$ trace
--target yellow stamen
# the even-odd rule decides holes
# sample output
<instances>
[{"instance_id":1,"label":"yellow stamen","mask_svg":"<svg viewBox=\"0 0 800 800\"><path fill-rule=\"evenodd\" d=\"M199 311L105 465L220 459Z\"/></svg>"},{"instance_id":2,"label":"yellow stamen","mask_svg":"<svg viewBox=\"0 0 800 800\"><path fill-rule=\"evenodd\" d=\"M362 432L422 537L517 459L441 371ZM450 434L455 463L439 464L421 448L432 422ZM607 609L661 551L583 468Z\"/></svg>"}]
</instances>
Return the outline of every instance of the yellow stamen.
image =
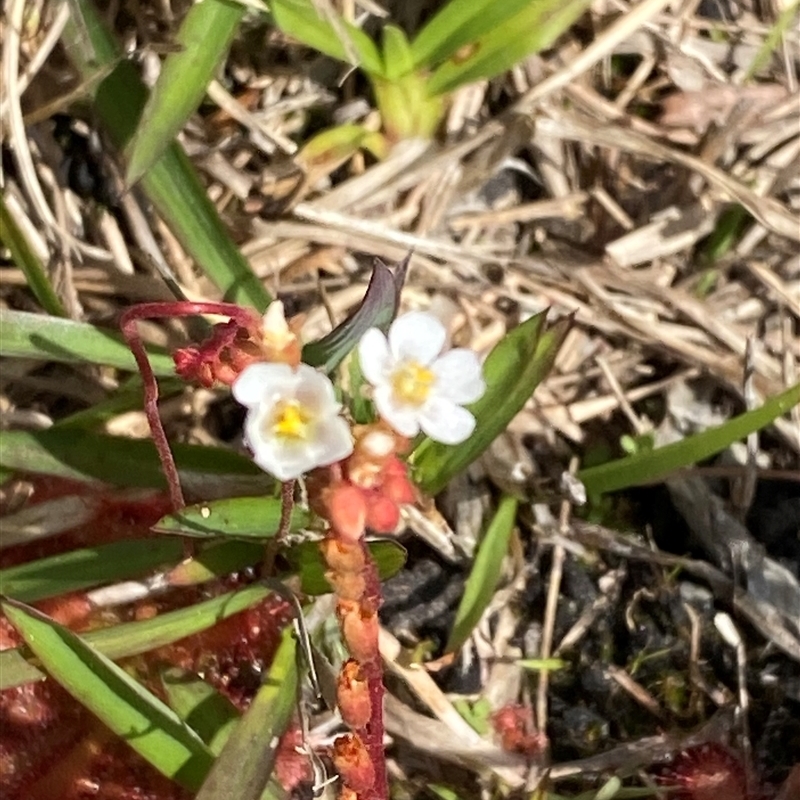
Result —
<instances>
[{"instance_id":1,"label":"yellow stamen","mask_svg":"<svg viewBox=\"0 0 800 800\"><path fill-rule=\"evenodd\" d=\"M403 402L412 405L422 405L426 400L435 379L434 373L416 362L407 362L399 367L392 375L391 382L396 397Z\"/></svg>"},{"instance_id":2,"label":"yellow stamen","mask_svg":"<svg viewBox=\"0 0 800 800\"><path fill-rule=\"evenodd\" d=\"M272 430L275 435L285 438L294 439L306 439L308 434L308 425L312 417L305 408L295 401L285 401L278 404L272 416Z\"/></svg>"}]
</instances>

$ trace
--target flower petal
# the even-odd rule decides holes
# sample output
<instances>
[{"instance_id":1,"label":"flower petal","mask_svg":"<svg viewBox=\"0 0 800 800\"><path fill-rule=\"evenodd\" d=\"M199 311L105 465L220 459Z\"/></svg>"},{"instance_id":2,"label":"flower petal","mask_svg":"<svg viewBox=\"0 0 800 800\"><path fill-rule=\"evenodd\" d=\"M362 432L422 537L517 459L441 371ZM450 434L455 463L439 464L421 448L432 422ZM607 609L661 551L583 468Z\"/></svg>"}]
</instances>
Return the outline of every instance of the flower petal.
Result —
<instances>
[{"instance_id":1,"label":"flower petal","mask_svg":"<svg viewBox=\"0 0 800 800\"><path fill-rule=\"evenodd\" d=\"M377 328L371 328L364 333L359 342L358 353L361 370L366 380L373 385L378 385L387 379L387 375L391 368L391 357L389 351L389 346L385 335Z\"/></svg>"},{"instance_id":2,"label":"flower petal","mask_svg":"<svg viewBox=\"0 0 800 800\"><path fill-rule=\"evenodd\" d=\"M247 366L236 379L231 387L233 395L238 402L246 406L254 406L265 401L266 397L273 394L284 395L292 395L297 384L297 376L289 365L281 363L254 363Z\"/></svg>"},{"instance_id":3,"label":"flower petal","mask_svg":"<svg viewBox=\"0 0 800 800\"><path fill-rule=\"evenodd\" d=\"M342 418L337 416L329 416L318 424L314 436L313 445L311 449L315 467L330 465L345 458L353 452L353 440L350 428L346 421Z\"/></svg>"},{"instance_id":4,"label":"flower petal","mask_svg":"<svg viewBox=\"0 0 800 800\"><path fill-rule=\"evenodd\" d=\"M436 388L436 395L450 400L455 403L462 404L471 403L477 400L484 394L486 387L482 374L482 368L477 354L472 350L457 348L446 353L437 359L430 368L437 377Z\"/></svg>"},{"instance_id":5,"label":"flower petal","mask_svg":"<svg viewBox=\"0 0 800 800\"><path fill-rule=\"evenodd\" d=\"M336 399L335 390L331 381L327 376L310 366L302 363L296 369L297 385L293 394L296 400L315 414L322 415L337 414L342 406Z\"/></svg>"},{"instance_id":6,"label":"flower petal","mask_svg":"<svg viewBox=\"0 0 800 800\"><path fill-rule=\"evenodd\" d=\"M447 334L444 326L438 319L429 313L417 311L407 313L397 318L390 327L388 339L391 353L395 361L412 360L424 366L430 365L442 350L445 344Z\"/></svg>"},{"instance_id":7,"label":"flower petal","mask_svg":"<svg viewBox=\"0 0 800 800\"><path fill-rule=\"evenodd\" d=\"M414 437L419 431L419 424L417 420L418 408L398 404L395 400L392 387L388 384L376 386L373 396L374 403L381 418L400 434L407 437Z\"/></svg>"},{"instance_id":8,"label":"flower petal","mask_svg":"<svg viewBox=\"0 0 800 800\"><path fill-rule=\"evenodd\" d=\"M420 427L430 438L441 443L451 445L465 441L474 431L476 423L474 416L468 411L460 406L442 397L431 397L419 411L418 416Z\"/></svg>"}]
</instances>

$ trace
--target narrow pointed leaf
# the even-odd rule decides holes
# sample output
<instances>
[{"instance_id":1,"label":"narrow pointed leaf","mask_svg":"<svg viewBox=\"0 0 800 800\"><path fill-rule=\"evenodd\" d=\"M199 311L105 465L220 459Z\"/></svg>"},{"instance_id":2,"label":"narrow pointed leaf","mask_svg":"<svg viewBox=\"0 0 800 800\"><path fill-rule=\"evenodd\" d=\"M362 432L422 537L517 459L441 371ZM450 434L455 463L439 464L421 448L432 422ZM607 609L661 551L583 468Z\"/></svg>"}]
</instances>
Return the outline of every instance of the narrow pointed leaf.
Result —
<instances>
[{"instance_id":1,"label":"narrow pointed leaf","mask_svg":"<svg viewBox=\"0 0 800 800\"><path fill-rule=\"evenodd\" d=\"M84 323L52 316L0 308L0 356L28 358L62 362L88 362L131 371L138 370L134 358L122 336L116 331ZM155 374L159 376L175 376L175 369L172 357L153 348L147 351Z\"/></svg>"},{"instance_id":2,"label":"narrow pointed leaf","mask_svg":"<svg viewBox=\"0 0 800 800\"><path fill-rule=\"evenodd\" d=\"M505 22L521 10L531 4L531 0L507 0L501 3L494 0L450 0L438 12L418 33L411 44L411 51L416 69L430 68L456 53L459 49L476 41Z\"/></svg>"},{"instance_id":3,"label":"narrow pointed leaf","mask_svg":"<svg viewBox=\"0 0 800 800\"><path fill-rule=\"evenodd\" d=\"M546 311L526 321L506 335L493 349L486 360L483 370L487 388L485 394L475 403L468 407L476 419L476 428L471 437L459 445L449 446L426 439L415 449L412 459L417 483L425 494L433 495L441 491L453 476L464 469L483 453L495 438L500 435L529 399L537 386L550 370L571 324L571 318L566 317L544 330Z\"/></svg>"},{"instance_id":4,"label":"narrow pointed leaf","mask_svg":"<svg viewBox=\"0 0 800 800\"><path fill-rule=\"evenodd\" d=\"M469 637L492 599L501 575L503 560L507 554L509 541L516 522L518 503L517 499L510 496L503 496L480 544L466 584L453 627L445 651L451 653L459 649Z\"/></svg>"},{"instance_id":5,"label":"narrow pointed leaf","mask_svg":"<svg viewBox=\"0 0 800 800\"><path fill-rule=\"evenodd\" d=\"M308 344L303 348L302 360L309 365L321 368L327 373L332 372L353 349L366 331L374 326L385 331L391 323L396 313L402 283L397 279L406 262L400 265L397 277L388 266L377 259L363 301L352 315L323 338Z\"/></svg>"},{"instance_id":6,"label":"narrow pointed leaf","mask_svg":"<svg viewBox=\"0 0 800 800\"><path fill-rule=\"evenodd\" d=\"M224 300L254 307L260 311L265 309L271 298L233 242L187 156L176 143L171 143L141 179L141 185L160 215L184 248L222 292ZM147 91L132 62L123 59L122 53L90 0L69 0L72 12L64 31L65 50L86 84L90 86L97 73L110 72L97 86L94 96L94 107L116 146L122 150L133 134L147 98Z\"/></svg>"},{"instance_id":7,"label":"narrow pointed leaf","mask_svg":"<svg viewBox=\"0 0 800 800\"><path fill-rule=\"evenodd\" d=\"M185 637L206 630L219 622L260 602L271 592L263 586L252 586L235 592L230 592L188 607L164 613L150 619L124 623L108 628L92 631L81 635L84 641L112 660L135 655L167 645ZM34 664L29 662L20 647L0 651L0 690L40 680L45 677L45 673Z\"/></svg>"},{"instance_id":8,"label":"narrow pointed leaf","mask_svg":"<svg viewBox=\"0 0 800 800\"><path fill-rule=\"evenodd\" d=\"M88 589L122 580L137 578L157 568L181 560L183 553L183 544L178 539L161 538L123 540L88 548L83 548L57 555L43 558L0 570L0 593L24 602L32 602L70 592Z\"/></svg>"},{"instance_id":9,"label":"narrow pointed leaf","mask_svg":"<svg viewBox=\"0 0 800 800\"><path fill-rule=\"evenodd\" d=\"M155 531L194 537L225 537L262 540L274 537L278 531L282 510L281 500L274 497L254 496L231 498L189 506L163 518L153 526ZM296 505L291 514L290 530L295 532L307 527L311 520L311 514Z\"/></svg>"},{"instance_id":10,"label":"narrow pointed leaf","mask_svg":"<svg viewBox=\"0 0 800 800\"><path fill-rule=\"evenodd\" d=\"M127 148L128 164L126 183L131 187L152 167L198 107L210 83L223 60L245 12L244 3L222 0L204 0L191 6L182 22L175 38L175 43L180 49L167 56L140 118L134 135Z\"/></svg>"},{"instance_id":11,"label":"narrow pointed leaf","mask_svg":"<svg viewBox=\"0 0 800 800\"><path fill-rule=\"evenodd\" d=\"M541 0L527 5L513 17L478 38L461 58L451 58L435 70L430 78L428 87L431 94L444 94L470 82L493 77L509 69L524 58L549 46L572 25L588 6L591 0Z\"/></svg>"},{"instance_id":12,"label":"narrow pointed leaf","mask_svg":"<svg viewBox=\"0 0 800 800\"><path fill-rule=\"evenodd\" d=\"M182 721L194 730L215 756L219 754L228 738L234 729L241 715L233 703L194 673L172 666L161 673L161 680L170 706Z\"/></svg>"},{"instance_id":13,"label":"narrow pointed leaf","mask_svg":"<svg viewBox=\"0 0 800 800\"><path fill-rule=\"evenodd\" d=\"M4 197L0 194L0 241L10 251L12 259L25 276L29 287L39 303L48 314L60 317L67 317L66 312L48 277L44 266L36 254L8 208Z\"/></svg>"},{"instance_id":14,"label":"narrow pointed leaf","mask_svg":"<svg viewBox=\"0 0 800 800\"><path fill-rule=\"evenodd\" d=\"M291 627L286 627L278 650L259 690L251 704L228 738L205 782L196 796L196 800L218 800L222 798L235 798L239 800L258 800L274 769L278 739L286 728L293 714L297 698L298 680L296 643Z\"/></svg>"},{"instance_id":15,"label":"narrow pointed leaf","mask_svg":"<svg viewBox=\"0 0 800 800\"><path fill-rule=\"evenodd\" d=\"M386 80L392 81L402 77L414 71L414 62L409 43L404 31L396 25L386 25L382 30L383 41L384 76Z\"/></svg>"},{"instance_id":16,"label":"narrow pointed leaf","mask_svg":"<svg viewBox=\"0 0 800 800\"><path fill-rule=\"evenodd\" d=\"M80 430L51 428L39 431L4 431L0 441L0 466L20 471L59 476L79 480L95 480L122 486L146 488L166 488L166 483L158 456L152 441L130 439ZM221 448L178 443L173 449L180 474L196 482L206 479L219 481L223 476L256 481L267 490L273 482L248 459L234 452Z\"/></svg>"},{"instance_id":17,"label":"narrow pointed leaf","mask_svg":"<svg viewBox=\"0 0 800 800\"><path fill-rule=\"evenodd\" d=\"M339 33L330 21L322 17L311 0L272 0L269 4L273 17L278 27L301 42L327 55L342 61L351 61L346 47ZM379 52L373 41L362 31L339 16L337 24L346 37L347 36L362 69L371 74L381 74L383 65Z\"/></svg>"},{"instance_id":18,"label":"narrow pointed leaf","mask_svg":"<svg viewBox=\"0 0 800 800\"><path fill-rule=\"evenodd\" d=\"M746 438L749 434L764 428L800 403L800 382L779 395L768 400L760 407L744 413L719 426L688 437L682 440L652 450L639 452L631 456L577 472L577 478L585 485L588 495L595 495L661 480L675 470L693 465L722 451L735 442Z\"/></svg>"},{"instance_id":19,"label":"narrow pointed leaf","mask_svg":"<svg viewBox=\"0 0 800 800\"><path fill-rule=\"evenodd\" d=\"M78 636L34 609L12 600L2 602L2 609L49 674L72 695L159 771L190 790L198 789L213 762L213 755L196 734L185 725L172 710L124 671Z\"/></svg>"}]
</instances>

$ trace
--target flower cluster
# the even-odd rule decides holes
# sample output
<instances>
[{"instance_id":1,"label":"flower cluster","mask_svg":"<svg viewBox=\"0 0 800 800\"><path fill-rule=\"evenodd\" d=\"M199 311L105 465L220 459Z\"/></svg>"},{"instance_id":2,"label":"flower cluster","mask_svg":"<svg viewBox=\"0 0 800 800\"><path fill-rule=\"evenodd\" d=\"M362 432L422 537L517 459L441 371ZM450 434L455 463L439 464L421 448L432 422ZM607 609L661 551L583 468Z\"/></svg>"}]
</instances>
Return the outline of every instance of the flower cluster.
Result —
<instances>
[{"instance_id":1,"label":"flower cluster","mask_svg":"<svg viewBox=\"0 0 800 800\"><path fill-rule=\"evenodd\" d=\"M247 409L243 435L256 463L285 484L284 501L291 503L291 481L304 476L309 504L329 526L320 547L327 569L326 576L336 597L336 612L343 638L351 657L343 664L337 684L338 706L349 731L334 741L332 757L342 782L341 798L365 800L387 797L382 710L383 689L378 642L381 595L378 573L365 541L367 530L389 534L398 527L401 506L417 499L403 456L419 431L444 444L457 444L472 435L476 420L464 406L477 400L485 390L478 357L467 349L453 349L445 354L446 328L430 314L414 311L395 320L386 336L376 328L366 331L358 346L360 365L380 420L369 425L351 426L344 416L333 385L327 376L300 361L300 344L279 303L273 303L262 321L245 312L216 328L209 341L197 348L186 348L175 355L179 373L209 386L217 381L232 385L233 396Z\"/></svg>"}]
</instances>

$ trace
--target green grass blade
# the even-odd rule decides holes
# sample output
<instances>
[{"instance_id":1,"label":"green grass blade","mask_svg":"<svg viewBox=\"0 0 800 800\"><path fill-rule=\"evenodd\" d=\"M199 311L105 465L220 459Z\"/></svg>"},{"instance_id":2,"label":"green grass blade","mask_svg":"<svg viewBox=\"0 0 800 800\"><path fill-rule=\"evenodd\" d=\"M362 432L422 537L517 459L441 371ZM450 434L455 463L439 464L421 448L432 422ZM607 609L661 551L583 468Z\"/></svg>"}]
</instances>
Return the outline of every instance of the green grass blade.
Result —
<instances>
[{"instance_id":1,"label":"green grass blade","mask_svg":"<svg viewBox=\"0 0 800 800\"><path fill-rule=\"evenodd\" d=\"M17 600L28 603L70 592L89 589L101 585L140 577L149 571L180 560L183 555L183 544L177 539L160 538L156 539L133 539L114 542L89 548L83 548L57 555L43 558L0 570L0 592Z\"/></svg>"},{"instance_id":2,"label":"green grass blade","mask_svg":"<svg viewBox=\"0 0 800 800\"><path fill-rule=\"evenodd\" d=\"M47 275L47 272L22 231L9 211L4 197L0 194L0 241L10 251L12 259L25 276L29 287L42 308L50 315L66 318L67 314Z\"/></svg>"},{"instance_id":3,"label":"green grass blade","mask_svg":"<svg viewBox=\"0 0 800 800\"><path fill-rule=\"evenodd\" d=\"M270 591L262 586L252 586L235 592L230 592L191 606L162 614L150 619L125 623L119 625L82 634L84 641L112 660L133 656L170 644L185 637L206 630L221 621L254 605L264 599ZM19 648L0 651L0 690L40 680L45 677L45 673L34 664L29 662Z\"/></svg>"},{"instance_id":4,"label":"green grass blade","mask_svg":"<svg viewBox=\"0 0 800 800\"><path fill-rule=\"evenodd\" d=\"M166 485L159 458L152 441L130 439L68 428L64 429L51 428L39 431L4 431L0 441L0 466L9 469L87 481L100 481L120 486L164 489ZM177 443L173 448L179 471L196 479L206 476L210 479L231 476L246 478L263 476L265 489L271 486L271 480L248 459L234 452L220 448Z\"/></svg>"},{"instance_id":5,"label":"green grass blade","mask_svg":"<svg viewBox=\"0 0 800 800\"><path fill-rule=\"evenodd\" d=\"M490 78L502 73L529 55L550 46L588 7L590 0L543 0L529 4L513 17L476 40L475 45L463 58L448 60L433 72L429 80L428 89L431 94L442 94L450 92L462 85L482 79Z\"/></svg>"},{"instance_id":6,"label":"green grass blade","mask_svg":"<svg viewBox=\"0 0 800 800\"><path fill-rule=\"evenodd\" d=\"M446 648L446 652L453 652L459 649L469 637L486 609L493 596L501 575L502 563L507 552L510 538L515 526L518 503L517 499L507 495L502 498L481 542L469 575Z\"/></svg>"},{"instance_id":7,"label":"green grass blade","mask_svg":"<svg viewBox=\"0 0 800 800\"><path fill-rule=\"evenodd\" d=\"M342 61L351 61L346 47L333 25L321 17L311 0L272 0L269 4L275 22L280 29L307 45L327 55ZM339 16L338 22L344 35L348 37L361 68L370 74L381 75L383 67L382 60L375 43L362 31Z\"/></svg>"},{"instance_id":8,"label":"green grass blade","mask_svg":"<svg viewBox=\"0 0 800 800\"><path fill-rule=\"evenodd\" d=\"M386 25L382 31L384 74L386 80L393 81L414 71L414 62L409 43L404 31L396 25Z\"/></svg>"},{"instance_id":9,"label":"green grass blade","mask_svg":"<svg viewBox=\"0 0 800 800\"><path fill-rule=\"evenodd\" d=\"M501 2L494 0L450 0L439 11L417 34L411 44L411 51L415 67L419 69L431 68L454 54L461 48L479 39L505 22L511 17L530 4L532 0L508 0Z\"/></svg>"},{"instance_id":10,"label":"green grass blade","mask_svg":"<svg viewBox=\"0 0 800 800\"><path fill-rule=\"evenodd\" d=\"M274 768L276 757L278 739L290 721L297 700L298 680L296 643L291 626L287 626L270 668L255 698L231 734L202 787L196 796L196 800L218 800L222 798L235 798L239 800L259 800Z\"/></svg>"},{"instance_id":11,"label":"green grass blade","mask_svg":"<svg viewBox=\"0 0 800 800\"><path fill-rule=\"evenodd\" d=\"M412 459L414 475L422 491L429 495L434 495L442 490L453 476L467 467L503 432L514 417L530 398L539 382L547 375L571 324L571 318L565 317L544 331L546 311L526 321L506 335L494 348L485 362L483 370L487 388L485 394L468 408L475 416L477 424L473 435L463 443L453 446L445 445L426 439L415 449Z\"/></svg>"},{"instance_id":12,"label":"green grass blade","mask_svg":"<svg viewBox=\"0 0 800 800\"><path fill-rule=\"evenodd\" d=\"M263 540L274 537L278 531L282 510L282 503L279 498L255 496L231 498L186 507L159 520L153 527L157 532L194 537L225 537ZM308 526L312 518L309 512L295 505L291 512L290 531L296 532Z\"/></svg>"},{"instance_id":13,"label":"green grass blade","mask_svg":"<svg viewBox=\"0 0 800 800\"><path fill-rule=\"evenodd\" d=\"M198 107L210 82L224 59L245 11L245 4L223 0L205 0L192 6L185 16L175 37L175 44L181 49L168 55L147 101L134 134L127 147L128 165L125 182L131 187L152 167Z\"/></svg>"},{"instance_id":14,"label":"green grass blade","mask_svg":"<svg viewBox=\"0 0 800 800\"><path fill-rule=\"evenodd\" d=\"M241 716L233 703L194 673L172 666L161 673L162 682L169 705L190 728L194 730L215 756L219 754Z\"/></svg>"},{"instance_id":15,"label":"green grass blade","mask_svg":"<svg viewBox=\"0 0 800 800\"><path fill-rule=\"evenodd\" d=\"M675 470L693 465L722 451L734 443L767 426L778 417L800 404L800 382L781 394L770 399L757 409L746 412L719 426L656 449L637 453L631 456L578 472L577 476L583 483L589 495L596 495L660 480Z\"/></svg>"},{"instance_id":16,"label":"green grass blade","mask_svg":"<svg viewBox=\"0 0 800 800\"><path fill-rule=\"evenodd\" d=\"M213 762L213 755L198 736L186 726L172 710L119 667L88 644L80 637L34 609L12 600L2 602L2 609L49 674L75 698L163 774L190 790L195 790L201 785Z\"/></svg>"},{"instance_id":17,"label":"green grass blade","mask_svg":"<svg viewBox=\"0 0 800 800\"><path fill-rule=\"evenodd\" d=\"M0 356L19 357L61 362L89 362L131 371L138 371L133 355L119 332L76 321L34 313L0 308ZM175 376L174 361L168 354L149 349L148 354L155 374L159 376Z\"/></svg>"},{"instance_id":18,"label":"green grass blade","mask_svg":"<svg viewBox=\"0 0 800 800\"><path fill-rule=\"evenodd\" d=\"M142 177L141 185L162 218L188 253L220 289L226 301L252 306L261 311L265 309L271 298L229 236L224 225L189 160L177 144L171 143L162 156ZM133 64L125 60L90 0L70 0L72 13L64 31L65 49L86 84L90 85L97 72L112 70L97 86L94 96L95 109L117 147L123 149L135 131L139 117L147 99L147 92Z\"/></svg>"}]
</instances>

